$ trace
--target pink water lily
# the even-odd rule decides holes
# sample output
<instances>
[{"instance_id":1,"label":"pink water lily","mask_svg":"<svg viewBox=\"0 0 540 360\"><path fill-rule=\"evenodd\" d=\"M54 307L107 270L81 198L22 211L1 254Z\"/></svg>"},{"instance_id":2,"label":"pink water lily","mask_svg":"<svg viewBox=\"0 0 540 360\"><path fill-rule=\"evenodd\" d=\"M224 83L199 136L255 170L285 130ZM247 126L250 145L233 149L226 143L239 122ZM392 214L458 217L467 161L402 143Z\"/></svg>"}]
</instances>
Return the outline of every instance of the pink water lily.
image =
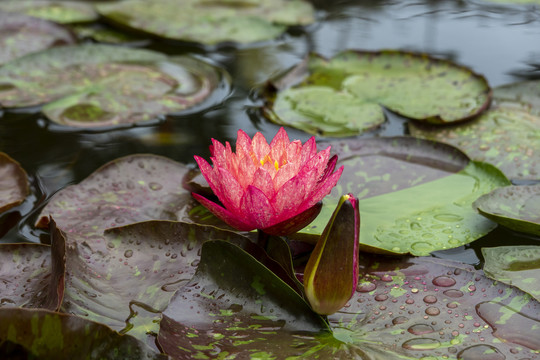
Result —
<instances>
[{"instance_id":1,"label":"pink water lily","mask_svg":"<svg viewBox=\"0 0 540 360\"><path fill-rule=\"evenodd\" d=\"M285 130L281 128L269 145L261 133L256 133L252 140L242 129L238 131L235 154L228 142L224 145L213 139L210 148L213 167L200 156L194 157L210 187L221 203L220 204L193 192L193 196L213 213L234 228L244 231L259 229L271 234L284 235L300 230L313 220L320 210L320 202L334 187L342 173L343 167L334 172L337 156L330 157L330 148L317 152L314 136L303 145L299 140L290 141Z\"/></svg>"}]
</instances>

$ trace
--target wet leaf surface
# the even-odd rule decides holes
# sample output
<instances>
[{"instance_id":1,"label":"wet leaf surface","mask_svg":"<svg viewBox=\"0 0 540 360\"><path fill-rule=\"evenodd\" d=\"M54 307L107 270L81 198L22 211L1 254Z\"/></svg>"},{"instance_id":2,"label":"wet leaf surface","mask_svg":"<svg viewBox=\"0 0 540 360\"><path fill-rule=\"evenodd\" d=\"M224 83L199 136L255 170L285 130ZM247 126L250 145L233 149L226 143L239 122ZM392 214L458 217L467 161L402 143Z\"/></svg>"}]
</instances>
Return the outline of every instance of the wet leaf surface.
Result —
<instances>
[{"instance_id":1,"label":"wet leaf surface","mask_svg":"<svg viewBox=\"0 0 540 360\"><path fill-rule=\"evenodd\" d=\"M30 16L64 24L70 23L89 22L97 20L98 16L92 4L79 1L66 1L30 0L4 0L0 2L0 11L12 12L25 14Z\"/></svg>"},{"instance_id":2,"label":"wet leaf surface","mask_svg":"<svg viewBox=\"0 0 540 360\"><path fill-rule=\"evenodd\" d=\"M488 279L481 272L469 266L432 258L394 258L375 256L364 257L361 262L360 283L350 302L339 312L328 318L334 333L325 332L323 326L302 324L310 313L303 307L292 310L301 299L284 301L284 295L276 296L280 284L266 277L255 262L232 245L221 242L209 242L204 247L199 269L191 282L177 292L164 314L158 340L162 348L176 359L200 358L222 356L248 356L260 358L317 359L339 358L350 359L485 359L486 352L504 358L538 358L537 351L540 347L538 332L540 304L522 291Z\"/></svg>"},{"instance_id":3,"label":"wet leaf surface","mask_svg":"<svg viewBox=\"0 0 540 360\"><path fill-rule=\"evenodd\" d=\"M22 107L50 103L43 107L43 111L52 121L64 125L80 127L99 127L135 123L152 119L160 115L179 112L198 104L209 97L223 79L222 74L217 69L202 61L188 56L168 57L159 53L147 50L123 48L106 45L88 45L57 48L29 56L13 62L0 70L0 82L4 85L0 94L0 103L6 107Z\"/></svg>"},{"instance_id":4,"label":"wet leaf surface","mask_svg":"<svg viewBox=\"0 0 540 360\"><path fill-rule=\"evenodd\" d=\"M328 60L314 53L282 77L274 81L271 89L267 89L268 106L263 110L267 117L274 122L295 127L310 133L332 136L349 136L358 134L371 129L383 123L385 118L381 106L385 107L397 113L410 118L431 123L444 124L465 120L485 110L491 99L491 91L485 79L471 70L448 61L432 58L426 55L388 50L378 52L356 51L344 51Z\"/></svg>"},{"instance_id":5,"label":"wet leaf surface","mask_svg":"<svg viewBox=\"0 0 540 360\"><path fill-rule=\"evenodd\" d=\"M249 43L273 39L285 32L287 26L294 25L305 25L314 22L314 9L310 3L299 0L286 1L282 0L266 0L252 1L248 0L230 1L185 0L180 4L174 0L155 0L150 3L143 0L132 0L120 2L97 4L99 13L114 23L165 38L207 44L216 44L222 42L228 42Z\"/></svg>"},{"instance_id":6,"label":"wet leaf surface","mask_svg":"<svg viewBox=\"0 0 540 360\"><path fill-rule=\"evenodd\" d=\"M501 86L493 89L493 96L497 103L501 105L516 106L516 104L522 104L526 109L530 109L533 111L540 111L540 81L536 80L528 81L514 83Z\"/></svg>"},{"instance_id":7,"label":"wet leaf surface","mask_svg":"<svg viewBox=\"0 0 540 360\"><path fill-rule=\"evenodd\" d=\"M172 220L191 221L192 211L206 214L191 197L191 193L182 188L183 177L189 169L187 166L157 155L132 155L111 161L98 169L79 184L66 187L54 195L43 209L38 219L37 227L47 227L49 214L53 216L59 228L68 233L75 233L88 237L101 236L105 229L148 220Z\"/></svg>"},{"instance_id":8,"label":"wet leaf surface","mask_svg":"<svg viewBox=\"0 0 540 360\"><path fill-rule=\"evenodd\" d=\"M484 266L484 271L486 275L493 279L519 288L540 301L540 246L501 246L503 247L486 248L482 248L482 253L485 261Z\"/></svg>"},{"instance_id":9,"label":"wet leaf surface","mask_svg":"<svg viewBox=\"0 0 540 360\"><path fill-rule=\"evenodd\" d=\"M34 309L0 309L0 350L5 358L16 359L54 359L60 357L74 359L82 357L96 359L131 359L135 360L148 359L167 359L166 356L156 353L131 336L123 336L103 325L75 316Z\"/></svg>"},{"instance_id":10,"label":"wet leaf surface","mask_svg":"<svg viewBox=\"0 0 540 360\"><path fill-rule=\"evenodd\" d=\"M416 255L426 255L433 251L453 248L472 242L492 230L497 225L478 214L472 207L472 203L480 196L498 187L508 185L508 180L495 168L487 164L471 162L458 150L444 144L419 140L409 137L394 137L396 138L361 139L320 143L321 148L332 144L332 150L339 158L337 166L345 165L345 169L336 187L324 201L324 206L318 218L301 232L316 235L321 233L341 195L351 193L359 199L360 216L362 220L360 231L360 246L365 250L376 252L409 253Z\"/></svg>"},{"instance_id":11,"label":"wet leaf surface","mask_svg":"<svg viewBox=\"0 0 540 360\"><path fill-rule=\"evenodd\" d=\"M509 178L517 180L531 180L540 179L540 117L529 110L525 111L520 103L512 106L505 102L504 106L493 108L471 121L446 127L427 127L411 122L407 125L412 136L444 142L459 148L474 160L488 162L498 167Z\"/></svg>"},{"instance_id":12,"label":"wet leaf surface","mask_svg":"<svg viewBox=\"0 0 540 360\"><path fill-rule=\"evenodd\" d=\"M4 212L22 203L29 193L29 188L27 175L26 173L19 163L3 152L0 152L0 213Z\"/></svg>"},{"instance_id":13,"label":"wet leaf surface","mask_svg":"<svg viewBox=\"0 0 540 360\"><path fill-rule=\"evenodd\" d=\"M57 24L45 20L39 19L21 14L10 13L2 11L2 7L3 2L0 2L0 65L1 65L27 54L37 52L54 46L72 44L76 41L74 35L67 29Z\"/></svg>"},{"instance_id":14,"label":"wet leaf surface","mask_svg":"<svg viewBox=\"0 0 540 360\"><path fill-rule=\"evenodd\" d=\"M540 185L509 186L497 189L479 198L474 204L480 213L490 219L502 225L514 230L540 236Z\"/></svg>"}]
</instances>

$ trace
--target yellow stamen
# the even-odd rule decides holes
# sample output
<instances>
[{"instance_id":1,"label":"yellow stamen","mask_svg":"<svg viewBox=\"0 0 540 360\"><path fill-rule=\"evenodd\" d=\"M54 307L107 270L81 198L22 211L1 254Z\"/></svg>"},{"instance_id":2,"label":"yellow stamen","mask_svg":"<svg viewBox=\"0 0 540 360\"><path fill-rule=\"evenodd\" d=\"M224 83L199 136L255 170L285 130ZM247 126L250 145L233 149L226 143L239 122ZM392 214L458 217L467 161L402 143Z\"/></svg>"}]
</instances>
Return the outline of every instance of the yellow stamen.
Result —
<instances>
[{"instance_id":1,"label":"yellow stamen","mask_svg":"<svg viewBox=\"0 0 540 360\"><path fill-rule=\"evenodd\" d=\"M277 172L279 169L279 164L276 160L274 163L274 165Z\"/></svg>"}]
</instances>

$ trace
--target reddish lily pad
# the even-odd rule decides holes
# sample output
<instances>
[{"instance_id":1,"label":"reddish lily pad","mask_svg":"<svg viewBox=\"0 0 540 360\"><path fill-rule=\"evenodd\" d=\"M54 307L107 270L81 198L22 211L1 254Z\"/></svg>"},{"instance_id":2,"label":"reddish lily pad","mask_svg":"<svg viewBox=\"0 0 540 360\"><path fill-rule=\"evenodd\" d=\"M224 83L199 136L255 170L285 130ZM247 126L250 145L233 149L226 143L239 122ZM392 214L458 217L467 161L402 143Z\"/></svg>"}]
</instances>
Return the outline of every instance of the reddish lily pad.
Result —
<instances>
[{"instance_id":1,"label":"reddish lily pad","mask_svg":"<svg viewBox=\"0 0 540 360\"><path fill-rule=\"evenodd\" d=\"M26 173L19 163L4 153L0 151L0 213L4 212L22 203L23 201L29 193L28 179Z\"/></svg>"},{"instance_id":2,"label":"reddish lily pad","mask_svg":"<svg viewBox=\"0 0 540 360\"><path fill-rule=\"evenodd\" d=\"M540 185L521 186L510 186L497 189L479 198L474 204L480 213L490 219L502 225L514 230L540 236Z\"/></svg>"},{"instance_id":3,"label":"reddish lily pad","mask_svg":"<svg viewBox=\"0 0 540 360\"><path fill-rule=\"evenodd\" d=\"M76 316L35 309L0 309L0 349L4 358L17 359L54 359L63 358L76 359L80 358L103 359L130 359L134 360L149 359L168 359L164 355L155 353L144 344L132 337L121 335L106 326Z\"/></svg>"},{"instance_id":4,"label":"reddish lily pad","mask_svg":"<svg viewBox=\"0 0 540 360\"><path fill-rule=\"evenodd\" d=\"M330 145L339 158L337 166L344 165L345 169L336 187L325 200L321 213L314 222L301 231L305 234L320 235L342 194L351 193L358 198L362 225L360 231L360 249L375 252L426 255L433 251L454 248L472 242L495 228L496 224L479 215L472 207L472 203L480 196L498 187L509 185L508 181L500 171L488 164L472 162L462 153L449 145L407 137L360 139L320 144L324 147Z\"/></svg>"},{"instance_id":5,"label":"reddish lily pad","mask_svg":"<svg viewBox=\"0 0 540 360\"><path fill-rule=\"evenodd\" d=\"M427 55L389 50L374 52L349 50L340 53L330 59L326 59L314 53L278 80L274 81L266 92L267 102L264 112L269 119L280 124L293 126L309 133L336 136L348 136L357 134L373 128L385 121L381 106L407 117L421 121L438 124L454 123L473 117L486 109L491 100L491 91L484 77L449 61L433 58Z\"/></svg>"},{"instance_id":6,"label":"reddish lily pad","mask_svg":"<svg viewBox=\"0 0 540 360\"><path fill-rule=\"evenodd\" d=\"M74 1L34 0L2 0L0 3L0 11L22 13L30 16L64 24L68 23L91 22L97 20L98 16L92 4L79 1Z\"/></svg>"},{"instance_id":7,"label":"reddish lily pad","mask_svg":"<svg viewBox=\"0 0 540 360\"><path fill-rule=\"evenodd\" d=\"M184 165L164 157L153 155L132 155L114 160L104 165L79 184L66 187L54 195L43 209L36 224L37 227L47 227L49 214L53 216L59 228L68 233L75 233L88 237L101 236L105 229L148 220L171 220L190 221L193 211L197 212L196 201L192 199L191 194L182 187L183 178L189 169Z\"/></svg>"},{"instance_id":8,"label":"reddish lily pad","mask_svg":"<svg viewBox=\"0 0 540 360\"><path fill-rule=\"evenodd\" d=\"M0 81L3 85L0 95L0 103L5 107L22 107L50 103L43 107L43 112L53 121L63 125L83 127L110 126L149 120L161 115L183 111L207 99L218 86L222 78L222 74L212 66L198 59L186 56L168 57L156 52L146 50L122 48L113 46L86 44L88 45L60 47L28 56L12 62L0 70Z\"/></svg>"},{"instance_id":9,"label":"reddish lily pad","mask_svg":"<svg viewBox=\"0 0 540 360\"><path fill-rule=\"evenodd\" d=\"M314 8L309 2L301 0L257 0L223 1L195 0L184 0L180 3L175 0L154 0L150 3L143 0L131 0L111 3L103 3L96 6L100 14L109 20L122 26L170 39L209 44L216 44L221 42L232 41L240 43L249 43L273 39L277 37L285 31L287 26L294 25L306 25L314 22Z\"/></svg>"},{"instance_id":10,"label":"reddish lily pad","mask_svg":"<svg viewBox=\"0 0 540 360\"><path fill-rule=\"evenodd\" d=\"M1 6L4 2L0 2L0 65L27 54L40 51L54 46L72 44L76 42L74 35L67 29L57 24L44 20L20 14L3 12Z\"/></svg>"},{"instance_id":11,"label":"reddish lily pad","mask_svg":"<svg viewBox=\"0 0 540 360\"><path fill-rule=\"evenodd\" d=\"M535 115L534 111L523 109L520 103L513 107L506 103L502 106L493 108L471 121L442 128L428 127L411 122L407 125L412 136L444 142L458 147L474 160L488 162L496 166L504 172L508 178L519 180L529 180L540 179L540 134L540 115Z\"/></svg>"},{"instance_id":12,"label":"reddish lily pad","mask_svg":"<svg viewBox=\"0 0 540 360\"><path fill-rule=\"evenodd\" d=\"M490 353L497 359L522 358L537 359L540 346L539 319L540 304L522 291L491 280L473 267L433 258L390 258L371 256L362 260L360 284L349 303L339 312L329 317L332 332L322 323L314 318L291 289L287 289L252 259L233 245L219 241L204 244L199 270L191 282L177 292L163 316L158 342L163 350L178 359L228 357L338 359L472 359Z\"/></svg>"},{"instance_id":13,"label":"reddish lily pad","mask_svg":"<svg viewBox=\"0 0 540 360\"><path fill-rule=\"evenodd\" d=\"M0 251L0 300L0 307L15 307L42 308L56 311L60 306L63 297L64 289L65 257L65 243L62 238L58 238L51 246L39 244L0 244Z\"/></svg>"},{"instance_id":14,"label":"reddish lily pad","mask_svg":"<svg viewBox=\"0 0 540 360\"><path fill-rule=\"evenodd\" d=\"M504 247L486 248L482 248L482 252L485 261L483 269L487 276L495 280L517 287L540 301L540 246L502 246Z\"/></svg>"}]
</instances>

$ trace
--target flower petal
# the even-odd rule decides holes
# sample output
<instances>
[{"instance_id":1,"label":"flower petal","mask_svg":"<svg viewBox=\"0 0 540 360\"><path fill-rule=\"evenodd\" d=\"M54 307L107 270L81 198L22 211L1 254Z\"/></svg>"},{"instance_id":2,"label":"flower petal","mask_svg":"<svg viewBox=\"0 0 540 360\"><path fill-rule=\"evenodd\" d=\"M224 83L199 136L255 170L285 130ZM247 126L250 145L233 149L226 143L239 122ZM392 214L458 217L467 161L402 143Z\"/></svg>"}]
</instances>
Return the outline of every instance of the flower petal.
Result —
<instances>
[{"instance_id":1,"label":"flower petal","mask_svg":"<svg viewBox=\"0 0 540 360\"><path fill-rule=\"evenodd\" d=\"M229 225L234 228L241 231L249 231L254 229L255 227L245 223L231 212L214 202L196 193L192 193L192 196L215 215Z\"/></svg>"},{"instance_id":2,"label":"flower petal","mask_svg":"<svg viewBox=\"0 0 540 360\"><path fill-rule=\"evenodd\" d=\"M324 182L319 183L317 187L313 191L309 197L307 197L306 201L299 207L299 211L303 211L308 208L312 206L322 199L331 192L333 188L337 183L343 171L344 167L342 165L338 170L326 178Z\"/></svg>"},{"instance_id":3,"label":"flower petal","mask_svg":"<svg viewBox=\"0 0 540 360\"><path fill-rule=\"evenodd\" d=\"M264 136L259 132L257 132L253 138L251 145L251 147L252 151L256 157L257 161L260 161L265 159L266 155L268 155L270 151L270 147L267 142Z\"/></svg>"},{"instance_id":4,"label":"flower petal","mask_svg":"<svg viewBox=\"0 0 540 360\"><path fill-rule=\"evenodd\" d=\"M244 217L244 222L254 225L255 228L262 229L270 226L275 223L275 212L269 200L262 191L251 185L247 187L241 202L241 212Z\"/></svg>"},{"instance_id":5,"label":"flower petal","mask_svg":"<svg viewBox=\"0 0 540 360\"><path fill-rule=\"evenodd\" d=\"M210 187L214 193L219 189L219 185L218 184L214 179L214 170L209 164L206 160L196 155L195 154L194 158L198 165L201 171L201 173L204 177L208 183Z\"/></svg>"},{"instance_id":6,"label":"flower petal","mask_svg":"<svg viewBox=\"0 0 540 360\"><path fill-rule=\"evenodd\" d=\"M273 182L270 174L262 168L260 168L255 172L253 180L252 185L262 191L268 199L273 199L276 193L274 189Z\"/></svg>"},{"instance_id":7,"label":"flower petal","mask_svg":"<svg viewBox=\"0 0 540 360\"><path fill-rule=\"evenodd\" d=\"M215 167L217 173L216 176L219 176L219 187L218 191L214 191L216 195L226 208L233 212L238 210L240 208L240 204L244 191L244 189L232 174L227 170L218 166Z\"/></svg>"}]
</instances>

